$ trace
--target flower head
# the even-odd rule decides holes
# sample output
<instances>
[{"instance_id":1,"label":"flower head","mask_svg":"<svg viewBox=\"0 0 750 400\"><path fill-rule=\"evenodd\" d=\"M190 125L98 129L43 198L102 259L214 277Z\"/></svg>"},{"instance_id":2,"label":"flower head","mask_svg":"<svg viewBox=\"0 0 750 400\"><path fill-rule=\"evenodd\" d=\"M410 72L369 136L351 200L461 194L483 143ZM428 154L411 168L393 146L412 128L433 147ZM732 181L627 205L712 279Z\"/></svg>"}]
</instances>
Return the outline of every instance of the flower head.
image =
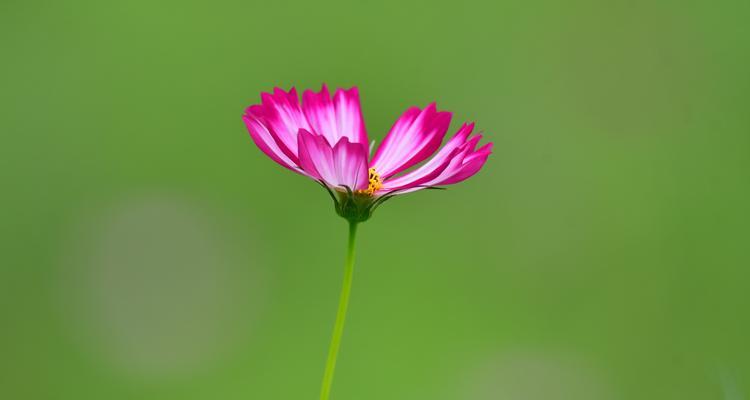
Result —
<instances>
[{"instance_id":1,"label":"flower head","mask_svg":"<svg viewBox=\"0 0 750 400\"><path fill-rule=\"evenodd\" d=\"M492 142L477 148L481 135L472 135L474 124L465 124L440 148L451 121L451 113L437 110L434 102L423 109L416 107L408 108L395 123L373 156L371 157L357 89L338 89L332 97L324 84L320 92L307 90L303 93L301 105L295 88L287 92L277 88L271 93L261 93L261 104L249 106L243 118L253 140L261 150L280 165L315 180L328 190L334 200L338 214L352 222L360 222L369 218L374 210L386 200L395 196L427 188L435 188L460 182L472 176L481 169L492 150Z\"/></svg>"}]
</instances>

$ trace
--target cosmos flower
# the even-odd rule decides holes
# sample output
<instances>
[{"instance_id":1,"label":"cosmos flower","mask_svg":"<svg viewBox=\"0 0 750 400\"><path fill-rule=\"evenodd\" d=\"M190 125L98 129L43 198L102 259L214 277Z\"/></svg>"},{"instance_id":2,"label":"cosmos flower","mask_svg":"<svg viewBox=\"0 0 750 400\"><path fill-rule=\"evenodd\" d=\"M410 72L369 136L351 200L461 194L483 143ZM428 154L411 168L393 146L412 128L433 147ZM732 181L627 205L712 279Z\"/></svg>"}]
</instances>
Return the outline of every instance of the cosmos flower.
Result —
<instances>
[{"instance_id":1,"label":"cosmos flower","mask_svg":"<svg viewBox=\"0 0 750 400\"><path fill-rule=\"evenodd\" d=\"M492 142L477 148L481 135L472 135L474 124L465 124L441 147L451 120L451 113L437 110L434 102L423 109L416 107L408 108L395 123L373 156L362 115L357 88L338 89L332 99L325 84L320 92L304 91L301 104L294 88L287 92L277 88L274 93L261 93L261 104L249 106L243 118L253 140L260 149L276 162L286 168L315 180L328 191L334 202L337 213L349 221L349 237L343 284L321 390L320 400L329 400L339 347L341 342L352 283L357 224L370 218L374 210L385 201L396 196L419 190L458 183L476 174L483 166L491 152Z\"/></svg>"},{"instance_id":2,"label":"cosmos flower","mask_svg":"<svg viewBox=\"0 0 750 400\"><path fill-rule=\"evenodd\" d=\"M434 102L425 108L411 107L400 116L372 157L356 86L348 90L338 89L332 99L327 88L324 84L320 92L307 90L303 93L301 105L295 88L287 92L277 88L272 93L261 93L261 104L249 106L243 118L253 140L262 151L281 166L316 180L327 189L333 198L338 214L351 221L358 222L365 221L382 202L391 197L427 188L433 188L458 183L474 175L481 169L491 152L492 142L477 148L481 135L472 135L474 124L465 124L440 148L451 121L451 113L437 110Z\"/></svg>"}]
</instances>

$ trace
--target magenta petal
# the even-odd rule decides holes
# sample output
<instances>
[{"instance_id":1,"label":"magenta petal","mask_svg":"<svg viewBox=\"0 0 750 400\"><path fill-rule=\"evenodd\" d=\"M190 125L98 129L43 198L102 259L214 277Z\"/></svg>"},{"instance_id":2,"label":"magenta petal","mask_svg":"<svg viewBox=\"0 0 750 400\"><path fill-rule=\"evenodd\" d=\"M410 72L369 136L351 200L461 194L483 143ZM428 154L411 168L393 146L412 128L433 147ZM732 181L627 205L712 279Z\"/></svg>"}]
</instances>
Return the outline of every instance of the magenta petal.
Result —
<instances>
[{"instance_id":1,"label":"magenta petal","mask_svg":"<svg viewBox=\"0 0 750 400\"><path fill-rule=\"evenodd\" d=\"M296 156L293 160L284 153L266 127L257 116L253 116L252 112L248 108L248 112L243 116L243 120L255 144L267 155L276 162L284 167L297 172L302 172L295 166L297 165Z\"/></svg>"},{"instance_id":2,"label":"magenta petal","mask_svg":"<svg viewBox=\"0 0 750 400\"><path fill-rule=\"evenodd\" d=\"M492 143L488 143L474 153L466 157L463 161L461 167L450 176L442 180L432 183L435 185L446 185L458 183L476 174L483 166L491 152L493 144Z\"/></svg>"},{"instance_id":3,"label":"magenta petal","mask_svg":"<svg viewBox=\"0 0 750 400\"><path fill-rule=\"evenodd\" d=\"M300 107L297 92L293 87L288 93L276 87L273 95L266 93L261 94L263 116L270 132L279 144L281 149L291 158L295 157L297 153L297 135L300 129L310 130L309 124Z\"/></svg>"},{"instance_id":4,"label":"magenta petal","mask_svg":"<svg viewBox=\"0 0 750 400\"><path fill-rule=\"evenodd\" d=\"M332 148L322 135L315 135L305 130L299 130L298 139L300 165L302 169L316 179L323 180L328 186L338 188L346 186L354 190L367 188L368 182L368 172L366 148L362 144L349 142L348 138L344 137Z\"/></svg>"},{"instance_id":5,"label":"magenta petal","mask_svg":"<svg viewBox=\"0 0 750 400\"><path fill-rule=\"evenodd\" d=\"M453 157L459 154L459 148L465 144L467 139L473 130L474 124L464 124L458 131L438 152L435 156L423 165L416 169L404 175L384 181L383 190L389 191L418 186L439 176L447 167Z\"/></svg>"},{"instance_id":6,"label":"magenta petal","mask_svg":"<svg viewBox=\"0 0 750 400\"><path fill-rule=\"evenodd\" d=\"M337 89L332 101L327 86L323 85L321 91L316 93L310 90L304 91L302 108L314 133L324 136L331 145L338 143L341 138L346 137L352 143L368 144L368 140L361 111L358 90L354 87L348 90Z\"/></svg>"},{"instance_id":7,"label":"magenta petal","mask_svg":"<svg viewBox=\"0 0 750 400\"><path fill-rule=\"evenodd\" d=\"M424 165L411 173L384 183L384 188L390 192L401 195L422 189L426 187L454 184L462 181L476 174L483 166L492 150L492 143L488 143L479 149L475 149L477 144L481 139L481 135L468 138L467 134L470 129L465 126L458 132L434 158ZM456 142L462 140L467 140L445 157L443 157L446 148L454 147ZM439 167L435 167L434 160L439 158L442 162ZM411 181L407 181L407 177L415 178ZM423 172L422 169L431 169Z\"/></svg>"},{"instance_id":8,"label":"magenta petal","mask_svg":"<svg viewBox=\"0 0 750 400\"><path fill-rule=\"evenodd\" d=\"M441 143L450 123L452 113L446 112L437 112L434 102L422 110L416 107L409 108L396 122L377 151L371 163L383 179L387 178L412 166L424 160L436 151Z\"/></svg>"},{"instance_id":9,"label":"magenta petal","mask_svg":"<svg viewBox=\"0 0 750 400\"><path fill-rule=\"evenodd\" d=\"M333 149L333 154L339 186L346 185L355 190L367 189L369 183L368 178L368 173L367 150L366 146L360 143L351 143L347 137L342 137Z\"/></svg>"},{"instance_id":10,"label":"magenta petal","mask_svg":"<svg viewBox=\"0 0 750 400\"><path fill-rule=\"evenodd\" d=\"M332 150L324 138L320 136L316 136L304 130L300 130L298 134L298 151L300 167L314 178L319 180L321 179L326 180L325 177L332 180L333 174L333 161Z\"/></svg>"},{"instance_id":11,"label":"magenta petal","mask_svg":"<svg viewBox=\"0 0 750 400\"><path fill-rule=\"evenodd\" d=\"M458 148L454 150L441 166L429 175L429 179L420 179L416 181L391 190L395 194L400 195L416 191L421 190L427 187L439 186L446 179L452 176L460 170L464 159L472 150L469 143L465 143Z\"/></svg>"}]
</instances>

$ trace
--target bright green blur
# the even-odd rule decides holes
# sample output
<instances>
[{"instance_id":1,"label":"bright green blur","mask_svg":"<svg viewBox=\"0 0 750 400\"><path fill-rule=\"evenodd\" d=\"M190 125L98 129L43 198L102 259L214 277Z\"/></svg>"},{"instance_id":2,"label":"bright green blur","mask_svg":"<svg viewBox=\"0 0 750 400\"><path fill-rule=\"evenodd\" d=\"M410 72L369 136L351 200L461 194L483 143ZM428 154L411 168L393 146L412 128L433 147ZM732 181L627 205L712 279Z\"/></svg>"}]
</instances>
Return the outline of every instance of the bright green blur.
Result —
<instances>
[{"instance_id":1,"label":"bright green blur","mask_svg":"<svg viewBox=\"0 0 750 400\"><path fill-rule=\"evenodd\" d=\"M279 87L359 86L369 135L379 142L402 110L436 100L439 108L455 112L451 135L463 121L475 121L496 149L479 175L446 191L423 191L390 201L359 227L354 285L331 400L449 400L750 399L750 3L661 1L335 2L166 1L5 1L0 6L0 183L0 399L123 400L316 400L336 311L346 247L347 223L335 213L330 197L318 184L277 166L254 146L240 118L246 106L259 101L259 92Z\"/></svg>"}]
</instances>

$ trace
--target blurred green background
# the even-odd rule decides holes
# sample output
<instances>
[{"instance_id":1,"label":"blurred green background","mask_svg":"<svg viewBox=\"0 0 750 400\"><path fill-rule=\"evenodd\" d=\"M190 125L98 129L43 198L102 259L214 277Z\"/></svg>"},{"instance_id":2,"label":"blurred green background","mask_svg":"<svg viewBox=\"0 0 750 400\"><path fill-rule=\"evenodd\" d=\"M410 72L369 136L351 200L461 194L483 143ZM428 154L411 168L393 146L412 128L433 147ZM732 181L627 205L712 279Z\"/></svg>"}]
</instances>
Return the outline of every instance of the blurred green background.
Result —
<instances>
[{"instance_id":1,"label":"blurred green background","mask_svg":"<svg viewBox=\"0 0 750 400\"><path fill-rule=\"evenodd\" d=\"M748 2L613 1L317 2L3 1L0 6L0 124L2 132L0 238L0 399L317 399L341 281L347 223L335 215L329 196L313 182L278 167L255 147L240 119L244 109L273 87L359 86L369 135L379 141L405 107L437 101L439 108L455 112L452 129L471 119L497 147L482 173L447 192L423 191L391 201L361 228L353 296L332 399L733 399L750 398L750 231L750 38Z\"/></svg>"}]
</instances>

